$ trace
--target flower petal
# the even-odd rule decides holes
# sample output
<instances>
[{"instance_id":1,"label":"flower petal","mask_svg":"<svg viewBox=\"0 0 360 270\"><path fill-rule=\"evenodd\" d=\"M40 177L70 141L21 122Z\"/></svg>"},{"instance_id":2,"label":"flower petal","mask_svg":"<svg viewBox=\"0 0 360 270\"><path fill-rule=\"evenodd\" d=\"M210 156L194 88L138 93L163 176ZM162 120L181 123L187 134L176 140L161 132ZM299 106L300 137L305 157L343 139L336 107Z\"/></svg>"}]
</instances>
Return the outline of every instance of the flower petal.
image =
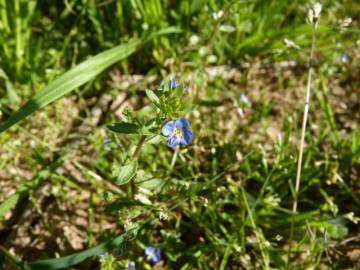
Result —
<instances>
[{"instance_id":1,"label":"flower petal","mask_svg":"<svg viewBox=\"0 0 360 270\"><path fill-rule=\"evenodd\" d=\"M174 78L170 80L169 83L170 89L173 89L177 87L178 86L177 82L175 78Z\"/></svg>"},{"instance_id":2,"label":"flower petal","mask_svg":"<svg viewBox=\"0 0 360 270\"><path fill-rule=\"evenodd\" d=\"M159 249L155 247L147 247L145 250L145 254L147 258L147 260L154 264L160 261L161 260L161 256L160 249Z\"/></svg>"},{"instance_id":3,"label":"flower petal","mask_svg":"<svg viewBox=\"0 0 360 270\"><path fill-rule=\"evenodd\" d=\"M184 139L186 143L185 145L191 144L193 137L193 135L191 131L189 130L185 130L184 133Z\"/></svg>"},{"instance_id":4,"label":"flower petal","mask_svg":"<svg viewBox=\"0 0 360 270\"><path fill-rule=\"evenodd\" d=\"M181 128L179 129L183 130L183 124L181 120L181 118L177 119L176 119L174 124L176 128Z\"/></svg>"},{"instance_id":5,"label":"flower petal","mask_svg":"<svg viewBox=\"0 0 360 270\"><path fill-rule=\"evenodd\" d=\"M179 136L172 136L168 138L167 143L168 146L173 148L180 144L181 140Z\"/></svg>"},{"instance_id":6,"label":"flower petal","mask_svg":"<svg viewBox=\"0 0 360 270\"><path fill-rule=\"evenodd\" d=\"M188 120L182 117L178 119L181 121L182 125L185 129L190 129L190 124Z\"/></svg>"},{"instance_id":7,"label":"flower petal","mask_svg":"<svg viewBox=\"0 0 360 270\"><path fill-rule=\"evenodd\" d=\"M167 137L171 135L173 133L175 126L174 122L176 121L171 121L167 122L163 127L162 130L162 134Z\"/></svg>"}]
</instances>

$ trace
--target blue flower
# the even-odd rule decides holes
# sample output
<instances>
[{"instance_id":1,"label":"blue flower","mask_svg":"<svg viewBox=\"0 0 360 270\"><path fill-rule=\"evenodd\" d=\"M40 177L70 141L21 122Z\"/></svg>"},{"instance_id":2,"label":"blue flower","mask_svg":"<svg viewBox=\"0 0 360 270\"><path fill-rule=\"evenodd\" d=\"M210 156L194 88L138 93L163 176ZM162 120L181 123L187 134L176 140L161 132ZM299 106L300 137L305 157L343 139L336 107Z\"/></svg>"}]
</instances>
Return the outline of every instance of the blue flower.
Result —
<instances>
[{"instance_id":1,"label":"blue flower","mask_svg":"<svg viewBox=\"0 0 360 270\"><path fill-rule=\"evenodd\" d=\"M184 118L181 118L167 122L163 127L162 130L162 134L167 137L167 145L170 147L174 147L180 144L187 145L191 143L192 141L193 135L191 131L190 130L190 125L188 120Z\"/></svg>"},{"instance_id":2,"label":"blue flower","mask_svg":"<svg viewBox=\"0 0 360 270\"><path fill-rule=\"evenodd\" d=\"M244 104L245 106L250 107L251 107L252 103L251 102L247 97L248 96L246 96L242 93L240 96L240 102Z\"/></svg>"},{"instance_id":3,"label":"blue flower","mask_svg":"<svg viewBox=\"0 0 360 270\"><path fill-rule=\"evenodd\" d=\"M178 86L177 82L175 78L174 78L170 80L169 83L170 89L173 89L177 87Z\"/></svg>"},{"instance_id":4,"label":"blue flower","mask_svg":"<svg viewBox=\"0 0 360 270\"><path fill-rule=\"evenodd\" d=\"M147 247L145 250L145 254L147 258L147 260L154 264L160 261L161 259L160 249L153 247Z\"/></svg>"},{"instance_id":5,"label":"blue flower","mask_svg":"<svg viewBox=\"0 0 360 270\"><path fill-rule=\"evenodd\" d=\"M111 138L108 138L108 137L104 139L103 142L104 145L109 144L112 142Z\"/></svg>"}]
</instances>

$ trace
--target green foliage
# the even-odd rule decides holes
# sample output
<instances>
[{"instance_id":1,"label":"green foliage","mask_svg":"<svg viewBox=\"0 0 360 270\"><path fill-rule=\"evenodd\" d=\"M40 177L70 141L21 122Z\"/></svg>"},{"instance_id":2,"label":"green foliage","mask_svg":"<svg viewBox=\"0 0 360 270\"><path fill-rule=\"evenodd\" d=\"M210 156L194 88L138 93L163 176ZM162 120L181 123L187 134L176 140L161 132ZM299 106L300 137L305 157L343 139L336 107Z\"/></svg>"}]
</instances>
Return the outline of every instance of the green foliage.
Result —
<instances>
[{"instance_id":1,"label":"green foliage","mask_svg":"<svg viewBox=\"0 0 360 270\"><path fill-rule=\"evenodd\" d=\"M122 185L126 184L136 175L137 167L138 166L136 161L133 161L126 165L120 167L119 172L117 177L116 182L118 185Z\"/></svg>"},{"instance_id":2,"label":"green foliage","mask_svg":"<svg viewBox=\"0 0 360 270\"><path fill-rule=\"evenodd\" d=\"M313 96L311 101L298 213L294 218L295 233L293 243L289 242L298 138L301 121L301 102L312 30L305 22L309 5L307 1L242 0L238 1L191 0L177 1L155 0L107 1L86 0L64 1L0 0L0 169L1 193L0 216L3 221L0 241L0 268L7 266L5 258L18 269L126 269L131 261L136 262L136 269L151 269L144 255L145 247L154 246L161 248L162 261L156 267L170 269L256 269L263 268L286 269L288 245L292 245L294 267L301 269L313 268L358 269L358 264L347 255L358 248L356 243L359 201L360 132L358 126L358 53L354 47L358 38L358 2L322 0L323 11L318 29ZM194 136L193 145L172 149L167 147L161 129L167 121L185 116L189 118ZM75 226L81 211L84 250L76 252L57 223L63 219ZM44 249L30 257L15 240L17 226L30 232L29 255L34 249L33 244L41 241L36 232L49 238ZM21 223L24 209L18 209L24 201L31 214L30 226ZM175 76L190 86L188 90L182 84L172 90L167 80ZM339 21L348 16L354 18L348 31L339 28ZM292 39L297 46L287 46L283 38ZM60 158L65 165L47 166ZM248 96L252 106L240 98L242 93ZM32 114L16 129L8 129ZM19 258L9 253L10 248L18 252ZM27 264L19 257L30 258ZM64 209L60 215L53 209Z\"/></svg>"},{"instance_id":3,"label":"green foliage","mask_svg":"<svg viewBox=\"0 0 360 270\"><path fill-rule=\"evenodd\" d=\"M118 133L130 134L135 133L135 134L139 132L140 128L138 125L130 123L122 122L118 123L109 124L108 126L107 126L110 130L115 132Z\"/></svg>"},{"instance_id":4,"label":"green foliage","mask_svg":"<svg viewBox=\"0 0 360 270\"><path fill-rule=\"evenodd\" d=\"M65 269L77 264L89 258L103 254L108 251L120 245L134 237L134 232L136 236L136 229L127 232L114 238L112 240L89 249L76 253L66 256L60 258L43 260L33 262L26 264L27 268L34 270L42 270L47 269L45 270L60 269Z\"/></svg>"},{"instance_id":5,"label":"green foliage","mask_svg":"<svg viewBox=\"0 0 360 270\"><path fill-rule=\"evenodd\" d=\"M18 111L4 123L0 127L0 134L18 122L22 120L39 109L67 94L73 90L94 78L97 75L111 65L131 55L138 47L141 43L139 40L135 39L124 45L119 46L104 52L87 60L64 74L52 82L40 92L39 92Z\"/></svg>"}]
</instances>

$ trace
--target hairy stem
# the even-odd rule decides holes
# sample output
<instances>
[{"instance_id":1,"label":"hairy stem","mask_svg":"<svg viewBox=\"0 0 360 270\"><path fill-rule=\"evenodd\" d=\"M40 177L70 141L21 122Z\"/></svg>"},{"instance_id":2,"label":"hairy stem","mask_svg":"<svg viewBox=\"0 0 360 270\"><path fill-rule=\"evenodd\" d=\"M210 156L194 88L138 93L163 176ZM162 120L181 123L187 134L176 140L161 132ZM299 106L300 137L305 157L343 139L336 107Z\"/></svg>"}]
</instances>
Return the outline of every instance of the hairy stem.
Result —
<instances>
[{"instance_id":1,"label":"hairy stem","mask_svg":"<svg viewBox=\"0 0 360 270\"><path fill-rule=\"evenodd\" d=\"M315 25L312 25L312 37L311 50L309 58L309 68L308 73L306 93L304 110L302 124L301 136L299 152L298 159L296 176L295 187L294 202L293 200L292 214L291 227L290 231L288 257L287 266L287 270L290 264L290 259L292 251L291 252L291 247L294 234L294 230L295 216L297 211L298 201L298 196L300 188L301 177L302 167L303 155L305 144L305 137L309 110L311 91L312 80L313 66L313 57L315 49L316 33L316 29Z\"/></svg>"},{"instance_id":2,"label":"hairy stem","mask_svg":"<svg viewBox=\"0 0 360 270\"><path fill-rule=\"evenodd\" d=\"M136 147L133 157L134 160L136 160L138 159L141 152L141 149L144 143L145 143L146 137L145 135L142 135ZM131 193L131 197L133 200L135 195L136 189L134 177L131 181L130 185Z\"/></svg>"}]
</instances>

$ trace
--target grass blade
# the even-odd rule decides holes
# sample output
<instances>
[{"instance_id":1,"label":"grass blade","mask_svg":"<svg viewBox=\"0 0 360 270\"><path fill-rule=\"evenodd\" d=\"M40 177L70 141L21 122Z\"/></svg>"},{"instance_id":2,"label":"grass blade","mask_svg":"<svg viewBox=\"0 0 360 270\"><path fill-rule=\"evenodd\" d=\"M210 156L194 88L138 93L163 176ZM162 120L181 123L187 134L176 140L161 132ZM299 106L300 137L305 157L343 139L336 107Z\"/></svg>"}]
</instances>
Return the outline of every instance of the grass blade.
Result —
<instances>
[{"instance_id":1,"label":"grass blade","mask_svg":"<svg viewBox=\"0 0 360 270\"><path fill-rule=\"evenodd\" d=\"M6 212L12 208L25 196L29 193L29 191L36 189L43 181L48 175L48 171L42 171L33 178L30 183L27 183L21 186L17 191L17 192L12 195L2 203L0 205L0 218L5 215Z\"/></svg>"},{"instance_id":2,"label":"grass blade","mask_svg":"<svg viewBox=\"0 0 360 270\"><path fill-rule=\"evenodd\" d=\"M49 259L37 261L26 264L26 266L33 270L45 270L62 269L66 268L66 269L83 261L94 256L98 256L120 245L125 242L130 240L135 234L138 227L137 227L132 230L128 231L121 235L108 242L99 245L89 249L56 259Z\"/></svg>"},{"instance_id":3,"label":"grass blade","mask_svg":"<svg viewBox=\"0 0 360 270\"><path fill-rule=\"evenodd\" d=\"M2 246L0 246L0 254L4 255L12 264L16 266L20 269L25 270L31 270L31 268L30 268L18 258L10 253L7 249Z\"/></svg>"},{"instance_id":4,"label":"grass blade","mask_svg":"<svg viewBox=\"0 0 360 270\"><path fill-rule=\"evenodd\" d=\"M134 53L141 43L140 39L132 39L127 43L105 51L85 61L62 75L53 81L46 87L38 93L13 115L2 124L0 126L0 133L5 131L37 110L41 108L63 96L94 78L97 75L113 64L125 58Z\"/></svg>"}]
</instances>

